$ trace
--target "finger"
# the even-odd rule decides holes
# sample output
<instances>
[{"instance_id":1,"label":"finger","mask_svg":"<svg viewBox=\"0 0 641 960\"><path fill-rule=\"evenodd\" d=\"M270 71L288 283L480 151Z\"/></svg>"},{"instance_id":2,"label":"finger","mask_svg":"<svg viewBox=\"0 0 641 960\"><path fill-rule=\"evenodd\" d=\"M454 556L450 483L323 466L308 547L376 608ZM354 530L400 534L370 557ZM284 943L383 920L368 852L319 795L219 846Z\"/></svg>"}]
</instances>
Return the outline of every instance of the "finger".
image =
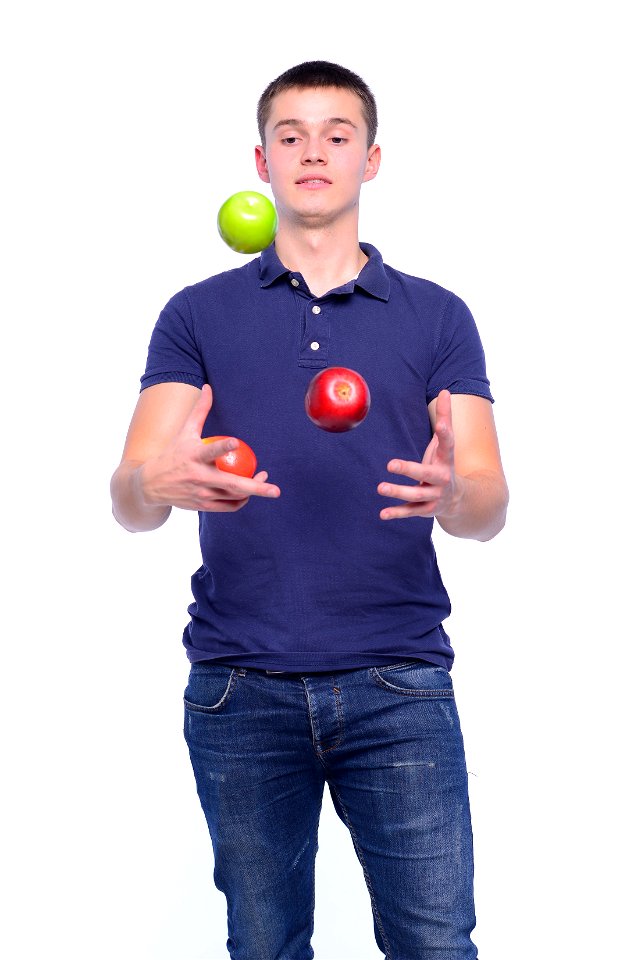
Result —
<instances>
[{"instance_id":1,"label":"finger","mask_svg":"<svg viewBox=\"0 0 641 960\"><path fill-rule=\"evenodd\" d=\"M448 482L449 478L449 470L443 464L437 463L418 463L411 461L393 460L388 463L387 468L389 472L406 476L421 483L436 484L442 484Z\"/></svg>"},{"instance_id":2,"label":"finger","mask_svg":"<svg viewBox=\"0 0 641 960\"><path fill-rule=\"evenodd\" d=\"M213 400L213 392L210 384L204 384L202 388L200 396L196 402L185 422L183 429L189 436L196 436L200 439L207 416L212 406Z\"/></svg>"},{"instance_id":3,"label":"finger","mask_svg":"<svg viewBox=\"0 0 641 960\"><path fill-rule=\"evenodd\" d=\"M439 442L438 435L434 432L431 439L426 449L422 459L422 463L427 464L433 462L437 454Z\"/></svg>"},{"instance_id":4,"label":"finger","mask_svg":"<svg viewBox=\"0 0 641 960\"><path fill-rule=\"evenodd\" d=\"M243 499L250 496L260 496L270 498L279 497L281 492L278 486L254 479L241 477L224 471L219 471L214 467L215 474L212 475L212 481L209 491L209 495L222 499Z\"/></svg>"},{"instance_id":5,"label":"finger","mask_svg":"<svg viewBox=\"0 0 641 960\"><path fill-rule=\"evenodd\" d=\"M451 395L449 391L444 389L438 393L435 410L435 421L442 419L449 421L451 425Z\"/></svg>"},{"instance_id":6,"label":"finger","mask_svg":"<svg viewBox=\"0 0 641 960\"><path fill-rule=\"evenodd\" d=\"M409 503L422 503L436 501L442 496L442 490L440 486L432 485L394 485L386 483L380 483L377 489L379 494L384 496L407 501Z\"/></svg>"},{"instance_id":7,"label":"finger","mask_svg":"<svg viewBox=\"0 0 641 960\"><path fill-rule=\"evenodd\" d=\"M233 512L242 508L248 503L250 498L245 498L240 500L232 500L224 501L219 499L200 506L198 509L204 512Z\"/></svg>"},{"instance_id":8,"label":"finger","mask_svg":"<svg viewBox=\"0 0 641 960\"><path fill-rule=\"evenodd\" d=\"M212 441L207 438L202 438L201 449L200 448L199 458L203 463L213 464L215 460L232 450L236 449L239 445L238 439L233 437L227 437L222 439Z\"/></svg>"},{"instance_id":9,"label":"finger","mask_svg":"<svg viewBox=\"0 0 641 960\"><path fill-rule=\"evenodd\" d=\"M451 403L451 394L446 390L442 390L437 397L435 423L435 435L437 435L440 452L444 458L448 458L453 454L454 444L454 435L452 422Z\"/></svg>"},{"instance_id":10,"label":"finger","mask_svg":"<svg viewBox=\"0 0 641 960\"><path fill-rule=\"evenodd\" d=\"M269 498L275 498L280 497L281 491L277 485L259 481L252 480L247 482L252 484L251 488L247 488L248 495L253 496L257 496Z\"/></svg>"},{"instance_id":11,"label":"finger","mask_svg":"<svg viewBox=\"0 0 641 960\"><path fill-rule=\"evenodd\" d=\"M445 421L438 421L435 428L439 443L438 442L439 459L449 459L453 453L454 447L454 435L451 425Z\"/></svg>"},{"instance_id":12,"label":"finger","mask_svg":"<svg viewBox=\"0 0 641 960\"><path fill-rule=\"evenodd\" d=\"M431 509L427 503L423 503L419 505L409 505L393 507L389 507L382 510L379 515L382 520L400 519L419 516L424 517L432 517L435 515L436 505L435 503Z\"/></svg>"},{"instance_id":13,"label":"finger","mask_svg":"<svg viewBox=\"0 0 641 960\"><path fill-rule=\"evenodd\" d=\"M217 487L203 490L201 497L202 502L207 503L231 502L249 498L241 496L239 492L235 490L230 490L223 488Z\"/></svg>"}]
</instances>

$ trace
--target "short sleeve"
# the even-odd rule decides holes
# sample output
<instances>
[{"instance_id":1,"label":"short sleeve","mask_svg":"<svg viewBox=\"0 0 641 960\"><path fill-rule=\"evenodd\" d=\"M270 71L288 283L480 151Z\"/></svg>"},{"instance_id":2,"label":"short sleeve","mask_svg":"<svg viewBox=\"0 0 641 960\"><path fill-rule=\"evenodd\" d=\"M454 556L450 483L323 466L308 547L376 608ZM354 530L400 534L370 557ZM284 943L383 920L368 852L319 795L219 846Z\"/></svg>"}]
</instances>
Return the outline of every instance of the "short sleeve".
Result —
<instances>
[{"instance_id":1,"label":"short sleeve","mask_svg":"<svg viewBox=\"0 0 641 960\"><path fill-rule=\"evenodd\" d=\"M201 388L206 381L206 377L201 354L196 339L192 314L187 294L184 290L171 298L160 314L153 331L149 346L145 372L141 379L141 390L156 384L166 382L183 382Z\"/></svg>"},{"instance_id":2,"label":"short sleeve","mask_svg":"<svg viewBox=\"0 0 641 960\"><path fill-rule=\"evenodd\" d=\"M454 294L450 293L444 308L440 332L431 359L431 366L428 373L427 394L428 405L443 388L455 394L469 394L484 397L493 402L486 373L485 355L479 334L473 316L464 302Z\"/></svg>"}]
</instances>

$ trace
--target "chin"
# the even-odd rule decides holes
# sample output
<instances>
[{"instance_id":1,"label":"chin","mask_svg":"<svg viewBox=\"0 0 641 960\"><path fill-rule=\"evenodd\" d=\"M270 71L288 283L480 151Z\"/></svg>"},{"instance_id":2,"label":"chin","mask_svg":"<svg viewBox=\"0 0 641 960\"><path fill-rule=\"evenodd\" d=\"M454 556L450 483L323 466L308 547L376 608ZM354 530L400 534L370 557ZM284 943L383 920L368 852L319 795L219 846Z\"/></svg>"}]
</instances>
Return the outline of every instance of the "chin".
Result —
<instances>
[{"instance_id":1,"label":"chin","mask_svg":"<svg viewBox=\"0 0 641 960\"><path fill-rule=\"evenodd\" d=\"M338 210L334 209L321 208L291 209L283 214L290 220L297 225L310 229L317 229L329 227L343 219L358 209L356 204L352 206Z\"/></svg>"}]
</instances>

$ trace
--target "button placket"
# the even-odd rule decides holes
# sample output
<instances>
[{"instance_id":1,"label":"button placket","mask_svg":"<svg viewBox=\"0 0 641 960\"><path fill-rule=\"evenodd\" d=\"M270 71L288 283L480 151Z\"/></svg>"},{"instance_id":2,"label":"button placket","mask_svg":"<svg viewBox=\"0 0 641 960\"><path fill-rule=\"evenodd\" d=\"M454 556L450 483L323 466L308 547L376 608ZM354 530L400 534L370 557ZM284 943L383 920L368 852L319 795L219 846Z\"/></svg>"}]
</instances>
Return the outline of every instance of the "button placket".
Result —
<instances>
[{"instance_id":1,"label":"button placket","mask_svg":"<svg viewBox=\"0 0 641 960\"><path fill-rule=\"evenodd\" d=\"M329 338L329 311L327 303L320 304L309 302L306 307L305 314L305 329L299 357L299 364L303 366L322 367L327 365Z\"/></svg>"}]
</instances>

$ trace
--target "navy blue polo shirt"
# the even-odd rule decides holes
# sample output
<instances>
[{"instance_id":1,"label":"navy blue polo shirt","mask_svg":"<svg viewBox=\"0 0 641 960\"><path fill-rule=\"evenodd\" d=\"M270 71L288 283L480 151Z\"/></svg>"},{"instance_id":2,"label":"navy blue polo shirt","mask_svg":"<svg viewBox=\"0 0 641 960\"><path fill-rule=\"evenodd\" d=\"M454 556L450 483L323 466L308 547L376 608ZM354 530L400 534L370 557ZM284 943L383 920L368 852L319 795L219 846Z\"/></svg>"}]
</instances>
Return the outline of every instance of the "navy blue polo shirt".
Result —
<instances>
[{"instance_id":1,"label":"navy blue polo shirt","mask_svg":"<svg viewBox=\"0 0 641 960\"><path fill-rule=\"evenodd\" d=\"M410 657L451 668L454 653L442 624L450 612L449 599L440 576L432 540L433 519L380 520L380 509L399 502L376 493L382 480L414 483L388 474L385 466L391 458L421 461L432 434L426 405L442 390L491 398L481 342L471 312L460 298L433 282L409 276L387 266L374 246L360 244L369 259L356 279L315 298L301 274L285 269L272 246L249 263L181 290L163 308L152 335L142 387L173 381L212 386L214 401L202 435L232 435L246 441L256 453L258 464L281 489L280 499L255 498L235 513L200 512L199 526L203 565L192 576L193 601L183 640L190 661L213 660L246 667L310 672L388 664ZM319 368L344 365L361 373L371 392L371 410L360 426L343 434L318 429L305 414L304 398L308 384Z\"/></svg>"}]
</instances>

